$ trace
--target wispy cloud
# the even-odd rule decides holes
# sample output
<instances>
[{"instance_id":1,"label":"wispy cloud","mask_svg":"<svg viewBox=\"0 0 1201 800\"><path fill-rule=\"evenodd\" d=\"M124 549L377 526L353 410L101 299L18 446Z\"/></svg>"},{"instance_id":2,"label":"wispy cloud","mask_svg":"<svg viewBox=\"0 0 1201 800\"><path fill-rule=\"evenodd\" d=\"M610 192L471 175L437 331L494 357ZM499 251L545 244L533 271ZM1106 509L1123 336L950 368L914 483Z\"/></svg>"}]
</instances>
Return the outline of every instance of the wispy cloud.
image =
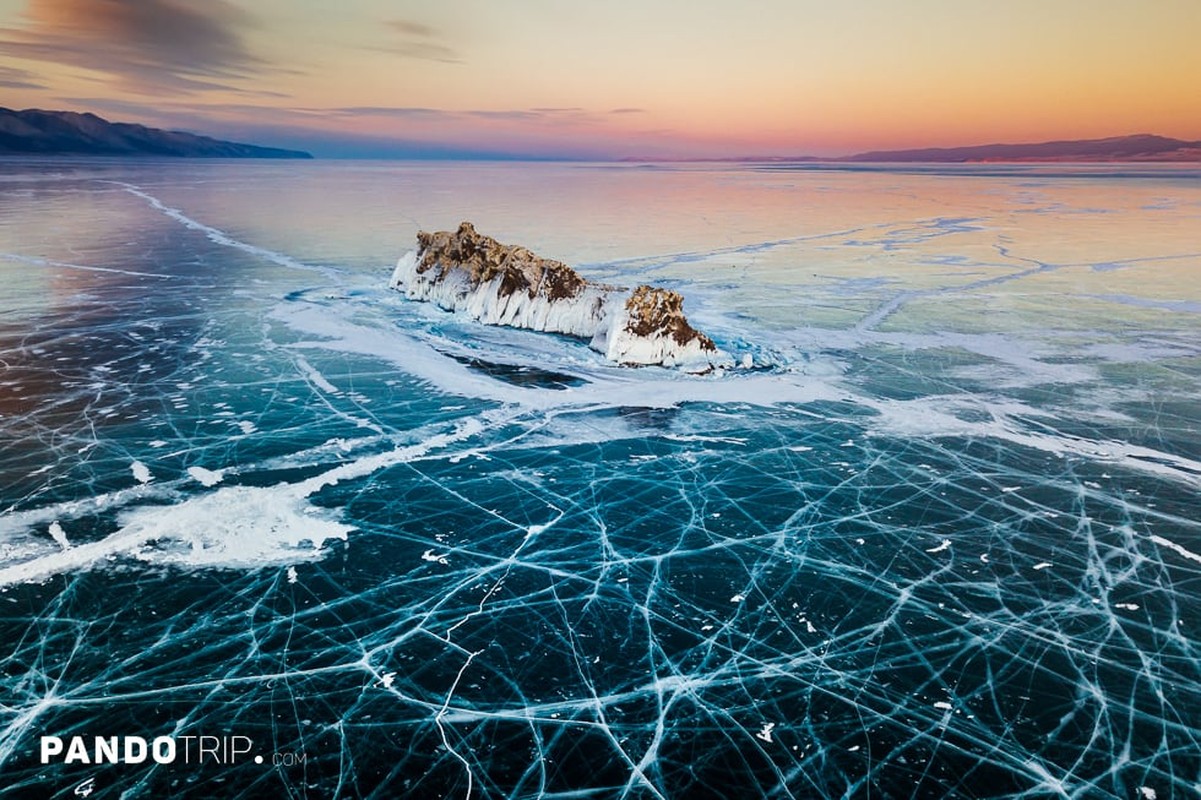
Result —
<instances>
[{"instance_id":1,"label":"wispy cloud","mask_svg":"<svg viewBox=\"0 0 1201 800\"><path fill-rule=\"evenodd\" d=\"M407 19L397 19L385 22L388 28L396 34L395 41L380 49L406 57L445 63L463 63L460 53L447 44L439 31L430 25Z\"/></svg>"},{"instance_id":2,"label":"wispy cloud","mask_svg":"<svg viewBox=\"0 0 1201 800\"><path fill-rule=\"evenodd\" d=\"M26 70L0 65L0 87L18 89L45 89L44 85L36 82L34 74Z\"/></svg>"},{"instance_id":3,"label":"wispy cloud","mask_svg":"<svg viewBox=\"0 0 1201 800\"><path fill-rule=\"evenodd\" d=\"M240 32L254 22L247 14L224 0L30 0L25 27L0 29L0 54L82 68L108 74L125 90L150 95L233 88L227 82L249 77L266 65L247 50Z\"/></svg>"},{"instance_id":4,"label":"wispy cloud","mask_svg":"<svg viewBox=\"0 0 1201 800\"><path fill-rule=\"evenodd\" d=\"M598 116L580 107L539 107L523 109L478 109L454 110L419 107L356 106L327 109L325 113L340 116L361 116L406 119L426 119L462 120L473 119L522 122L578 122L599 121ZM321 110L313 109L314 114Z\"/></svg>"},{"instance_id":5,"label":"wispy cloud","mask_svg":"<svg viewBox=\"0 0 1201 800\"><path fill-rule=\"evenodd\" d=\"M548 115L529 109L511 109L507 110L470 110L457 113L461 116L482 119L524 121L531 121L543 119Z\"/></svg>"},{"instance_id":6,"label":"wispy cloud","mask_svg":"<svg viewBox=\"0 0 1201 800\"><path fill-rule=\"evenodd\" d=\"M403 34L416 37L431 38L437 35L436 29L431 26L411 20L400 19L388 21L388 25Z\"/></svg>"},{"instance_id":7,"label":"wispy cloud","mask_svg":"<svg viewBox=\"0 0 1201 800\"><path fill-rule=\"evenodd\" d=\"M320 156L388 158L605 158L629 151L629 135L645 139L647 131L628 131L615 138L614 126L620 123L610 112L573 107L546 107L518 109L443 109L419 106L371 106L313 107L232 102L205 102L183 98L176 100L93 99L77 97L61 98L76 110L94 110L116 121L132 121L240 141L310 150ZM643 142L636 153L651 152Z\"/></svg>"},{"instance_id":8,"label":"wispy cloud","mask_svg":"<svg viewBox=\"0 0 1201 800\"><path fill-rule=\"evenodd\" d=\"M399 118L403 119L443 117L451 113L444 110L424 107L353 106L319 110L312 110L316 113L325 113L336 116L369 116Z\"/></svg>"},{"instance_id":9,"label":"wispy cloud","mask_svg":"<svg viewBox=\"0 0 1201 800\"><path fill-rule=\"evenodd\" d=\"M470 110L459 112L464 117L487 120L523 122L535 122L545 125L578 124L593 124L604 121L594 113L579 107L536 107L525 109L483 110Z\"/></svg>"},{"instance_id":10,"label":"wispy cloud","mask_svg":"<svg viewBox=\"0 0 1201 800\"><path fill-rule=\"evenodd\" d=\"M154 100L146 102L134 99L79 97L61 97L61 101L78 110L87 110L109 116L110 121L136 121L155 126L180 126L188 130L211 134L213 125L220 127L232 120L260 120L269 119L284 123L298 125L327 118L325 110L310 110L264 105L250 102L246 103L226 102L226 103Z\"/></svg>"}]
</instances>

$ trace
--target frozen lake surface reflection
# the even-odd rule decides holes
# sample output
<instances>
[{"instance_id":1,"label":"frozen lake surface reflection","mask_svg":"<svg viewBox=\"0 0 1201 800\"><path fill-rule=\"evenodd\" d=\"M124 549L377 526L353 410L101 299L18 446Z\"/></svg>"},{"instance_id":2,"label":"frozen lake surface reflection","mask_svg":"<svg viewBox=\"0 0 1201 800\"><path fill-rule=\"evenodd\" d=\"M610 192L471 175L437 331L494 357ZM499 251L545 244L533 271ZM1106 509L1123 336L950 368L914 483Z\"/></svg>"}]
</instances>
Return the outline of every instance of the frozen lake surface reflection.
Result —
<instances>
[{"instance_id":1,"label":"frozen lake surface reflection","mask_svg":"<svg viewBox=\"0 0 1201 800\"><path fill-rule=\"evenodd\" d=\"M862 167L176 162L0 160L0 756L1 794L69 797L90 780L96 797L1187 797L1201 788L1201 177L1194 167ZM589 280L663 285L683 293L689 319L749 368L702 376L615 366L573 339L480 325L387 290L389 272L420 229L448 229L463 221L576 267ZM169 738L175 759L96 764L93 737ZM60 737L65 751L42 762L43 737ZM86 758L65 758L73 736L85 737Z\"/></svg>"}]
</instances>

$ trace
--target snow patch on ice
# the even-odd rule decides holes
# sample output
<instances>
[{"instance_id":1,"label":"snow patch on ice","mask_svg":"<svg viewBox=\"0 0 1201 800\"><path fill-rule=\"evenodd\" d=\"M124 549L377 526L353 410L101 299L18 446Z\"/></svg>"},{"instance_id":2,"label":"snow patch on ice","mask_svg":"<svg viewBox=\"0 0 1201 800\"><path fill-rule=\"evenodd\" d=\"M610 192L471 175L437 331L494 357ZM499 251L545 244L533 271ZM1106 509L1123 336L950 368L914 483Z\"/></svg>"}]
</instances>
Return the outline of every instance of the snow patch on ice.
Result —
<instances>
[{"instance_id":1,"label":"snow patch on ice","mask_svg":"<svg viewBox=\"0 0 1201 800\"><path fill-rule=\"evenodd\" d=\"M448 561L444 554L436 554L432 549L428 549L423 552L421 557L423 561L438 563L442 565L448 565Z\"/></svg>"},{"instance_id":2,"label":"snow patch on ice","mask_svg":"<svg viewBox=\"0 0 1201 800\"><path fill-rule=\"evenodd\" d=\"M1163 537L1156 535L1151 535L1150 540L1160 546L1168 548L1185 558L1201 563L1201 555L1188 550L1176 543Z\"/></svg>"},{"instance_id":3,"label":"snow patch on ice","mask_svg":"<svg viewBox=\"0 0 1201 800\"><path fill-rule=\"evenodd\" d=\"M130 554L147 561L217 566L253 566L321 557L325 541L346 539L353 527L336 521L285 487L224 487L213 493L196 497L174 506L148 506L132 509L121 515L122 529L111 537L126 537L137 542Z\"/></svg>"},{"instance_id":4,"label":"snow patch on ice","mask_svg":"<svg viewBox=\"0 0 1201 800\"><path fill-rule=\"evenodd\" d=\"M121 529L100 540L81 544L0 570L0 586L47 579L58 573L90 567L96 562L122 555L156 563L173 563L194 566L250 567L322 557L325 542L345 538L352 527L333 520L286 485L279 487L228 487L174 505L137 507L119 514Z\"/></svg>"},{"instance_id":5,"label":"snow patch on ice","mask_svg":"<svg viewBox=\"0 0 1201 800\"><path fill-rule=\"evenodd\" d=\"M64 550L70 549L71 545L67 538L63 529L57 520L50 524L48 531L50 535L59 546Z\"/></svg>"},{"instance_id":6,"label":"snow patch on ice","mask_svg":"<svg viewBox=\"0 0 1201 800\"><path fill-rule=\"evenodd\" d=\"M296 361L297 365L300 370L309 381L323 391L332 394L338 394L338 389L331 383L319 372L302 356L297 356Z\"/></svg>"},{"instance_id":7,"label":"snow patch on ice","mask_svg":"<svg viewBox=\"0 0 1201 800\"><path fill-rule=\"evenodd\" d=\"M0 586L46 579L60 573L89 568L99 562L123 556L149 561L201 566L248 568L322 558L326 541L344 539L353 528L334 519L335 513L313 505L305 499L326 487L371 474L379 469L425 457L431 450L472 437L485 428L480 418L471 418L445 432L434 434L416 443L351 461L299 482L268 487L232 486L169 505L141 506L117 513L120 529L102 539L47 554L45 547L0 550L0 563L10 562L11 566L0 567ZM0 517L0 532L30 530L28 526L122 505L129 500L176 496L171 492L140 486L124 491ZM497 410L480 416L498 425L506 425L517 412ZM196 467L189 470L193 477L208 475L211 471ZM14 556L23 560L11 564Z\"/></svg>"},{"instance_id":8,"label":"snow patch on ice","mask_svg":"<svg viewBox=\"0 0 1201 800\"><path fill-rule=\"evenodd\" d=\"M224 477L224 470L211 470L197 466L187 468L188 475L206 487L211 487L221 482Z\"/></svg>"}]
</instances>

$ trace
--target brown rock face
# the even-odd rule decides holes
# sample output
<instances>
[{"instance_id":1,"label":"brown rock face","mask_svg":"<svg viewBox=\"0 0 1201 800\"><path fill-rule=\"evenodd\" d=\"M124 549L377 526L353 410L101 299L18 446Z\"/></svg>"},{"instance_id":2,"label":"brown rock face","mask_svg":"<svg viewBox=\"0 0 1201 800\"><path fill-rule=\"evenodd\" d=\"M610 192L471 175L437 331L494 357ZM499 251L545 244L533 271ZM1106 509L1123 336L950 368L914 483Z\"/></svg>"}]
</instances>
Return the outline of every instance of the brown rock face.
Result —
<instances>
[{"instance_id":1,"label":"brown rock face","mask_svg":"<svg viewBox=\"0 0 1201 800\"><path fill-rule=\"evenodd\" d=\"M456 231L419 232L417 251L400 258L389 284L412 299L432 302L449 311L462 312L481 322L573 336L587 340L590 347L616 363L630 365L666 365L696 373L733 365L732 359L705 335L693 328L682 313L683 298L676 292L644 285L631 289L587 281L564 263L542 258L523 247L503 244L477 232L469 222L462 222Z\"/></svg>"},{"instance_id":2,"label":"brown rock face","mask_svg":"<svg viewBox=\"0 0 1201 800\"><path fill-rule=\"evenodd\" d=\"M567 265L554 260L541 258L524 247L503 244L488 236L477 233L470 222L462 222L456 232L418 232L420 260L417 270L420 274L435 268L439 280L450 270L457 267L467 272L474 287L501 276L500 292L502 296L524 291L531 299L540 294L553 301L577 297L587 282Z\"/></svg>"},{"instance_id":3,"label":"brown rock face","mask_svg":"<svg viewBox=\"0 0 1201 800\"><path fill-rule=\"evenodd\" d=\"M716 352L716 346L710 338L693 328L687 321L682 311L683 297L677 292L640 284L626 301L627 320L626 327L634 335L646 337L656 334L667 334L682 346L696 341L702 350Z\"/></svg>"}]
</instances>

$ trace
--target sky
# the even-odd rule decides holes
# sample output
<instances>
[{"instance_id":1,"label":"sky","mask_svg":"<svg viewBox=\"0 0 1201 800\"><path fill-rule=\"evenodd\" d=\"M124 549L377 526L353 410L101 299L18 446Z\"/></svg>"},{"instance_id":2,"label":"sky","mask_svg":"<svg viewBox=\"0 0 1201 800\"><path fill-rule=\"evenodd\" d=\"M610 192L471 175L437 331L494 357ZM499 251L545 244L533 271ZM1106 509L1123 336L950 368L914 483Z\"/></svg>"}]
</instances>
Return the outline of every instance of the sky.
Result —
<instances>
[{"instance_id":1,"label":"sky","mask_svg":"<svg viewBox=\"0 0 1201 800\"><path fill-rule=\"evenodd\" d=\"M90 111L115 121L129 121L268 145L303 148L321 157L705 158L850 154L867 150L1088 138L1143 133L1201 140L1201 0L730 0L504 0L338 0L0 0L0 106Z\"/></svg>"}]
</instances>

